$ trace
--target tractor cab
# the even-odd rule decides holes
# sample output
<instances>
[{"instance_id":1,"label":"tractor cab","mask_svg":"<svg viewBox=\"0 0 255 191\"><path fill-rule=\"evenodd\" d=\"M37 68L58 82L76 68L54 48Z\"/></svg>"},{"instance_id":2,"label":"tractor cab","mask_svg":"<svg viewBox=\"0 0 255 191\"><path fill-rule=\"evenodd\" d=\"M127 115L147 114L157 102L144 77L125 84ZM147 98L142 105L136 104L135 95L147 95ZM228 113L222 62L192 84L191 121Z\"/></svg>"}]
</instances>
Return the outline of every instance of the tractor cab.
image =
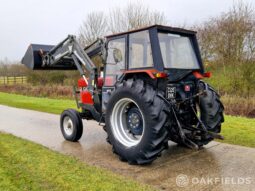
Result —
<instances>
[{"instance_id":1,"label":"tractor cab","mask_svg":"<svg viewBox=\"0 0 255 191\"><path fill-rule=\"evenodd\" d=\"M105 73L105 82L104 86L112 86L124 75L133 73L145 73L150 76L154 76L158 73L165 73L169 76L171 80L175 80L181 75L185 75L187 72L194 71L204 72L195 34L196 32L177 28L156 25L136 30L107 36L107 53Z\"/></svg>"}]
</instances>

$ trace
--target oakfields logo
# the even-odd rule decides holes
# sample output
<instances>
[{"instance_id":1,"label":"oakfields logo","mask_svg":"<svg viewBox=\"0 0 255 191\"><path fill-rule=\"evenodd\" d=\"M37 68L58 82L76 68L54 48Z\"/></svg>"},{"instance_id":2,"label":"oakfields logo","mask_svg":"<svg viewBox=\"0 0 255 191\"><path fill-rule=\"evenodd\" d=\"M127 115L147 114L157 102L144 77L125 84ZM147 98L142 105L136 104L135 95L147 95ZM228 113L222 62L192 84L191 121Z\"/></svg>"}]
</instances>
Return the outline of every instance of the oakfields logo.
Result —
<instances>
[{"instance_id":1,"label":"oakfields logo","mask_svg":"<svg viewBox=\"0 0 255 191\"><path fill-rule=\"evenodd\" d=\"M188 177L188 176L184 174L181 174L176 177L176 185L180 187L185 187L189 185L189 184L196 185L212 185L217 184L234 185L240 185L251 184L252 182L252 178L250 177Z\"/></svg>"},{"instance_id":2,"label":"oakfields logo","mask_svg":"<svg viewBox=\"0 0 255 191\"><path fill-rule=\"evenodd\" d=\"M187 175L181 174L176 177L176 182L177 186L182 187L184 187L188 185L189 183L189 179Z\"/></svg>"}]
</instances>

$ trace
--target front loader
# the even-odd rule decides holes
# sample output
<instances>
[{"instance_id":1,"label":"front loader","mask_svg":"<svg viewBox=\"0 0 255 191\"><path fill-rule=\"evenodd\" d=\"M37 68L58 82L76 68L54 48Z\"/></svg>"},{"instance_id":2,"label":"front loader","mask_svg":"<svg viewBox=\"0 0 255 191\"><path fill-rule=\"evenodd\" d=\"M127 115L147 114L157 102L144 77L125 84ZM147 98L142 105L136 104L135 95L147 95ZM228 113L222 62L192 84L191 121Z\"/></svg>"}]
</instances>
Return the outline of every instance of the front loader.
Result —
<instances>
[{"instance_id":1,"label":"front loader","mask_svg":"<svg viewBox=\"0 0 255 191\"><path fill-rule=\"evenodd\" d=\"M158 25L154 25L145 28L107 36L103 39L98 40L84 49L80 46L75 37L70 35L56 46L31 44L21 62L33 70L79 70L81 77L78 81L78 87L74 89L75 98L80 112L70 109L63 111L60 121L60 128L65 139L71 141L78 141L82 135L83 131L82 119L98 121L108 135L107 140L112 146L113 152L117 154L121 160L133 164L143 164L150 163L157 158L168 145L169 140L192 149L198 149L216 138L223 139L220 133L221 125L224 120L223 113L224 108L216 91L201 79L211 76L205 72L202 62L196 37L196 32L188 30ZM92 61L96 58L101 62L96 64Z\"/></svg>"}]
</instances>

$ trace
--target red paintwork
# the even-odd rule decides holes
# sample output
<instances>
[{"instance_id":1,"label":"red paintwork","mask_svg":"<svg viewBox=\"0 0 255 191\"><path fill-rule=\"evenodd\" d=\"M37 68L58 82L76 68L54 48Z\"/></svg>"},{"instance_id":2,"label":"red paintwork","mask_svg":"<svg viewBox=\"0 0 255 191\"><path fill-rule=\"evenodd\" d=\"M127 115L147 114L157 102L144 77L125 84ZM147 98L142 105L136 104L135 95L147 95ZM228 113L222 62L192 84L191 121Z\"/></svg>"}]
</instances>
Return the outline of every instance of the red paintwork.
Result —
<instances>
[{"instance_id":1,"label":"red paintwork","mask_svg":"<svg viewBox=\"0 0 255 191\"><path fill-rule=\"evenodd\" d=\"M81 102L84 104L86 104L93 105L94 103L92 96L90 92L86 90L82 90L80 93Z\"/></svg>"},{"instance_id":2,"label":"red paintwork","mask_svg":"<svg viewBox=\"0 0 255 191\"><path fill-rule=\"evenodd\" d=\"M125 74L136 73L146 73L153 79L157 78L153 75L158 72L157 70L153 69L146 69L144 70L132 70L124 71Z\"/></svg>"},{"instance_id":3,"label":"red paintwork","mask_svg":"<svg viewBox=\"0 0 255 191\"><path fill-rule=\"evenodd\" d=\"M200 79L204 78L202 74L196 71L194 73L193 71L193 75L198 79Z\"/></svg>"},{"instance_id":4,"label":"red paintwork","mask_svg":"<svg viewBox=\"0 0 255 191\"><path fill-rule=\"evenodd\" d=\"M97 82L97 86L98 88L102 88L104 84L104 80L103 77L99 77Z\"/></svg>"},{"instance_id":5,"label":"red paintwork","mask_svg":"<svg viewBox=\"0 0 255 191\"><path fill-rule=\"evenodd\" d=\"M125 71L123 72L127 74L132 73L145 73L149 75L152 79L159 78L164 78L168 76L167 74L163 72L159 72L158 70L154 69L145 69L143 70L131 70Z\"/></svg>"},{"instance_id":6,"label":"red paintwork","mask_svg":"<svg viewBox=\"0 0 255 191\"><path fill-rule=\"evenodd\" d=\"M211 73L209 72L202 74L200 72L194 71L193 74L197 79L208 78L212 77L211 76Z\"/></svg>"},{"instance_id":7,"label":"red paintwork","mask_svg":"<svg viewBox=\"0 0 255 191\"><path fill-rule=\"evenodd\" d=\"M83 78L80 78L78 81L78 87L81 88L80 93L80 99L83 104L87 104L92 105L94 104L92 96L90 92L86 90L83 90L83 88L87 87L88 84L87 84Z\"/></svg>"},{"instance_id":8,"label":"red paintwork","mask_svg":"<svg viewBox=\"0 0 255 191\"><path fill-rule=\"evenodd\" d=\"M135 73L145 73L149 75L152 79L159 78L162 78L167 77L167 74L163 72L160 72L155 69L146 69L142 70L132 70L124 71L122 72L126 74ZM109 86L113 86L115 83L115 77L111 76L107 76L105 79L105 80L101 77L98 78L97 85L98 88L102 88L104 86L102 85ZM83 78L80 78L78 81L78 87L83 88L83 87L87 87L88 84L85 82ZM157 76L158 74L158 77Z\"/></svg>"},{"instance_id":9,"label":"red paintwork","mask_svg":"<svg viewBox=\"0 0 255 191\"><path fill-rule=\"evenodd\" d=\"M206 72L206 74L205 72L203 76L209 78L213 75L212 74L211 72Z\"/></svg>"},{"instance_id":10,"label":"red paintwork","mask_svg":"<svg viewBox=\"0 0 255 191\"><path fill-rule=\"evenodd\" d=\"M80 78L78 81L78 87L82 88L83 87L87 87L88 85L83 78ZM104 83L104 79L101 77L99 77L97 82L97 86L98 88L102 88L102 87ZM89 80L88 77L87 80Z\"/></svg>"},{"instance_id":11,"label":"red paintwork","mask_svg":"<svg viewBox=\"0 0 255 191\"><path fill-rule=\"evenodd\" d=\"M78 81L78 87L82 88L83 87L87 87L88 84L87 84L83 78L80 78Z\"/></svg>"},{"instance_id":12,"label":"red paintwork","mask_svg":"<svg viewBox=\"0 0 255 191\"><path fill-rule=\"evenodd\" d=\"M83 78L80 78L78 81L78 86L80 89L81 87L80 94L80 99L83 104L86 104L93 105L94 103L91 93L85 89L85 90L81 88L84 88L86 88L88 85ZM97 86L98 88L102 88L102 87L104 83L104 80L101 76L99 79L98 77ZM88 81L88 78L87 79Z\"/></svg>"},{"instance_id":13,"label":"red paintwork","mask_svg":"<svg viewBox=\"0 0 255 191\"><path fill-rule=\"evenodd\" d=\"M104 86L102 85L109 86L113 86L115 82L114 79L116 78L112 76L109 76L105 78L105 82L104 83L104 79L103 77L99 77L97 81L97 86L98 88L102 88ZM87 84L83 78L80 78L78 81L78 87L81 88L87 87L88 84ZM87 80L89 80L88 77Z\"/></svg>"},{"instance_id":14,"label":"red paintwork","mask_svg":"<svg viewBox=\"0 0 255 191\"><path fill-rule=\"evenodd\" d=\"M116 80L115 81L116 77L111 76L107 76L105 79L104 85L107 86L113 86L115 84Z\"/></svg>"}]
</instances>

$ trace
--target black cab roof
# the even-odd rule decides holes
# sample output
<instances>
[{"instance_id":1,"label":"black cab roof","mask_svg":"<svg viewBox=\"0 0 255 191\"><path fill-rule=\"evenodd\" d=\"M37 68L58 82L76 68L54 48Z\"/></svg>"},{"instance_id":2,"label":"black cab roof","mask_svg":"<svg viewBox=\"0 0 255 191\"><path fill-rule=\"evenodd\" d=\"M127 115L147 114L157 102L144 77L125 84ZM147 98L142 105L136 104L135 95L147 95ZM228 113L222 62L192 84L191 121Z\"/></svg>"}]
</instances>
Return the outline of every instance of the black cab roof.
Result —
<instances>
[{"instance_id":1,"label":"black cab roof","mask_svg":"<svg viewBox=\"0 0 255 191\"><path fill-rule=\"evenodd\" d=\"M153 25L149 26L137 29L124 32L108 35L107 34L106 38L116 37L117 36L133 33L154 28L158 29L160 31L164 31L177 33L184 34L194 34L192 35L196 34L196 31L189 30L182 28L168 26L160 25Z\"/></svg>"}]
</instances>

